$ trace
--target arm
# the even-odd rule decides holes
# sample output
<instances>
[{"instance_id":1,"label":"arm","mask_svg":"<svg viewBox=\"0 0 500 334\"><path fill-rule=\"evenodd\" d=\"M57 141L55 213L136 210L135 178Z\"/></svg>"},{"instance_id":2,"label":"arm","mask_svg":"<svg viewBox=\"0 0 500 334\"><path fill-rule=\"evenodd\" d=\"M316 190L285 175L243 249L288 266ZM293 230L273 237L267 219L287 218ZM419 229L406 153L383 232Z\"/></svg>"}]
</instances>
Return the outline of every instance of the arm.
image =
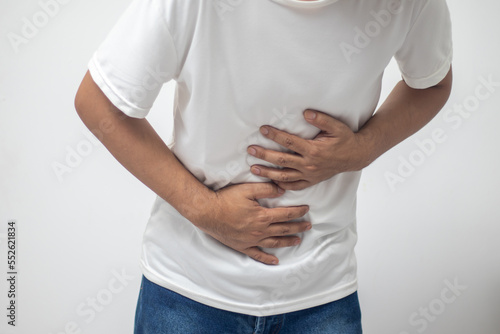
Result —
<instances>
[{"instance_id":1,"label":"arm","mask_svg":"<svg viewBox=\"0 0 500 334\"><path fill-rule=\"evenodd\" d=\"M434 117L445 104L451 92L452 80L452 69L438 85L425 89L414 89L410 87L403 81L399 82L383 104L367 123L356 133L343 123L321 112L307 110L304 114L306 121L322 130L320 134L312 140L306 140L269 126L262 126L261 134L298 154L284 153L266 149L258 146L249 146L248 153L282 168L273 168L257 165L251 167L252 173L269 178L282 188L289 190L301 190L328 179L337 174L344 172L361 170L366 167L388 150L418 131Z\"/></svg>"},{"instance_id":2,"label":"arm","mask_svg":"<svg viewBox=\"0 0 500 334\"><path fill-rule=\"evenodd\" d=\"M357 134L360 139L362 146L366 147L365 162L360 166L367 166L388 150L412 135L425 126L429 121L433 119L446 103L450 95L452 84L452 72L451 68L446 77L437 85L427 89L420 90L410 88L404 81L400 81L395 87L391 93L372 118L367 122Z\"/></svg>"},{"instance_id":3,"label":"arm","mask_svg":"<svg viewBox=\"0 0 500 334\"><path fill-rule=\"evenodd\" d=\"M193 224L224 244L261 262L274 265L279 259L262 251L259 247L285 247L294 245L301 239L291 235L307 230L310 226L310 222L286 223L286 221L302 217L308 210L307 206L267 209L259 205L256 199L263 198L278 197L284 192L271 183L261 183L236 185L214 192L203 185L186 169L164 143L146 119L139 119L126 116L109 101L87 72L78 91L75 101L75 107L81 119L91 131L99 128L100 124L106 123L106 130L99 139L115 158L128 170L142 182L162 198L168 202Z\"/></svg>"}]
</instances>

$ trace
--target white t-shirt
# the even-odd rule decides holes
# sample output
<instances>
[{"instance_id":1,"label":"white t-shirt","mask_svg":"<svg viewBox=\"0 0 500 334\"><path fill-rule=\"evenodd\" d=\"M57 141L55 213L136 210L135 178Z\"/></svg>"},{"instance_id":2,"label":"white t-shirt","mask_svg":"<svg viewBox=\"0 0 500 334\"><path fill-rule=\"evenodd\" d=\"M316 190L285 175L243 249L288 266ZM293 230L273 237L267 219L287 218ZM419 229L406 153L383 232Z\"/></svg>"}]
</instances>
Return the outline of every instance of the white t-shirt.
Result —
<instances>
[{"instance_id":1,"label":"white t-shirt","mask_svg":"<svg viewBox=\"0 0 500 334\"><path fill-rule=\"evenodd\" d=\"M177 82L174 112L174 140L171 149L188 170L207 186L215 190L230 184L268 181L250 173L250 165L264 162L248 155L245 151L249 145L255 144L278 150L285 149L259 135L259 126L269 124L305 138L313 138L320 131L303 120L303 111L309 108L325 112L344 122L355 132L371 117L379 101L382 75L392 56L396 57L404 79L412 88L427 88L440 82L449 71L452 55L451 26L446 0L325 0L311 1L281 0L134 0L88 64L92 77L113 104L130 117L145 118L164 83L172 79ZM288 191L280 198L260 200L261 205L270 207L308 204L311 211L303 218L312 222L312 229L301 235L303 241L299 246L279 249L264 249L280 258L279 266L267 266L227 247L198 229L161 198L156 200L144 235L141 262L143 273L151 281L206 305L235 312L261 316L290 312L316 306L342 298L357 290L355 248L356 241L356 194L360 172L348 172L301 191Z\"/></svg>"}]
</instances>

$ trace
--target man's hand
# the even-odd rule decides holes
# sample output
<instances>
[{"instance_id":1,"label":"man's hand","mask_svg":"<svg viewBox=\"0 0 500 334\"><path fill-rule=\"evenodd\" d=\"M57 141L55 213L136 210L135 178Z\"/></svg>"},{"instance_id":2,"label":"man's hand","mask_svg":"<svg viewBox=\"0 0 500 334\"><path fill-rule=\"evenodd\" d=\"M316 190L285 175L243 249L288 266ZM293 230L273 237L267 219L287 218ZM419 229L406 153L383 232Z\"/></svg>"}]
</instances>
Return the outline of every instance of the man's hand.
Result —
<instances>
[{"instance_id":1,"label":"man's hand","mask_svg":"<svg viewBox=\"0 0 500 334\"><path fill-rule=\"evenodd\" d=\"M339 173L360 170L368 165L365 149L359 137L347 125L324 113L307 109L304 114L306 121L322 130L313 140L307 140L269 126L263 126L260 130L263 135L295 153L283 153L257 146L250 146L246 152L252 155L282 168L267 167L260 165L253 165L250 170L253 174L268 178L275 182L280 187L287 190L301 190L326 180Z\"/></svg>"},{"instance_id":2,"label":"man's hand","mask_svg":"<svg viewBox=\"0 0 500 334\"><path fill-rule=\"evenodd\" d=\"M256 200L264 198L275 198L280 196L285 192L273 183L248 183L229 186L215 192L215 197L210 203L213 209L210 213L203 215L200 220L195 223L196 226L222 243L233 249L249 256L255 260L267 264L278 264L278 258L263 251L258 247L273 248L278 248L298 245L301 241L299 237L291 235L306 231L311 228L311 222L289 222L290 220L299 218L305 215L309 210L308 206L268 208L262 207Z\"/></svg>"},{"instance_id":3,"label":"man's hand","mask_svg":"<svg viewBox=\"0 0 500 334\"><path fill-rule=\"evenodd\" d=\"M87 71L75 100L75 106L79 115L92 133L106 123L108 131L102 131L98 137L105 146L124 167L195 225L228 246L266 264L274 264L279 260L274 256L264 252L258 247L285 247L295 245L300 238L291 235L307 231L312 224L308 222L288 222L306 215L308 206L275 208L271 209L260 206L256 199L278 197L284 192L272 183L243 184L230 186L215 192L208 188L192 175L170 150L146 119L138 119L126 116L110 102Z\"/></svg>"}]
</instances>

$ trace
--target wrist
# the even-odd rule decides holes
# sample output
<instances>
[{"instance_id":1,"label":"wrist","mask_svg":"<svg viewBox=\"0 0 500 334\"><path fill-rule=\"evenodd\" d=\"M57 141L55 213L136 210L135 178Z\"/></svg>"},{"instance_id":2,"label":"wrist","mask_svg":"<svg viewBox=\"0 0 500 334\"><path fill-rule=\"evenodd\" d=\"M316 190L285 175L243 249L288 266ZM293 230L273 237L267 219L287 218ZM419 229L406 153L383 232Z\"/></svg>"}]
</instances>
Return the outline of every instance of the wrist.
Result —
<instances>
[{"instance_id":1,"label":"wrist","mask_svg":"<svg viewBox=\"0 0 500 334\"><path fill-rule=\"evenodd\" d=\"M194 225L205 232L210 223L215 220L219 212L218 207L217 193L209 188L204 187L203 191L198 191L194 193L190 200L188 205L189 207L183 215Z\"/></svg>"}]
</instances>

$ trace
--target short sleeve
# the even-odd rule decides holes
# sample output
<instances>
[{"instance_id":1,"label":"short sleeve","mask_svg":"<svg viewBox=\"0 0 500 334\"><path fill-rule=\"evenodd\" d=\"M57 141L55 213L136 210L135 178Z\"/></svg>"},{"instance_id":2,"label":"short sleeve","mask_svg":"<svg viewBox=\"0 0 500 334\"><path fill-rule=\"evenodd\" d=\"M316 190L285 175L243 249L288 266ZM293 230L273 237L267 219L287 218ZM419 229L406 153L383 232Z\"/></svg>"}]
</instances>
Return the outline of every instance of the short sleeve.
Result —
<instances>
[{"instance_id":1,"label":"short sleeve","mask_svg":"<svg viewBox=\"0 0 500 334\"><path fill-rule=\"evenodd\" d=\"M167 25L164 15L165 11L156 0L134 0L129 6L103 42L94 54L89 63L89 71L93 79L112 103L126 115L137 118L144 118L148 114L164 83L176 77L178 70L178 62L175 44Z\"/></svg>"},{"instance_id":2,"label":"short sleeve","mask_svg":"<svg viewBox=\"0 0 500 334\"><path fill-rule=\"evenodd\" d=\"M398 64L404 80L411 87L417 89L423 89L431 87L439 83L446 75L449 71L451 65L453 52L452 41L452 34L450 14L445 0L419 0L415 5L415 15L409 31L403 44L400 49L396 52L395 57Z\"/></svg>"}]
</instances>

